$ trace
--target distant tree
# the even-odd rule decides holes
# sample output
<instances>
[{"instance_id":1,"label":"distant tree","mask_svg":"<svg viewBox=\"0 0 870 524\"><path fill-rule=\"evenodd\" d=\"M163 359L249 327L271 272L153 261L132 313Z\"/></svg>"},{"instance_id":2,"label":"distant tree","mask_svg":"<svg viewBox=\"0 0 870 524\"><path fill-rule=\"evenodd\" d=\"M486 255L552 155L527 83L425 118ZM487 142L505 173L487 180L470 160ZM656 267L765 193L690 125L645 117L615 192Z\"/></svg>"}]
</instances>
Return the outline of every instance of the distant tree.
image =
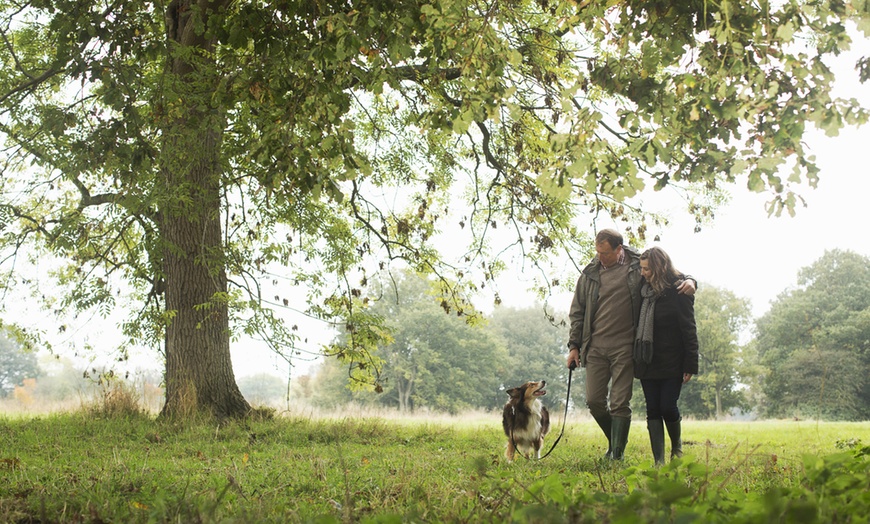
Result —
<instances>
[{"instance_id":1,"label":"distant tree","mask_svg":"<svg viewBox=\"0 0 870 524\"><path fill-rule=\"evenodd\" d=\"M554 317L542 307L530 307L518 309L505 307L496 307L486 328L497 336L509 354L505 374L501 377L502 389L519 385L529 380L538 380L543 379L547 381L547 396L546 403L552 406L564 406L566 395L568 372L565 364L567 352L567 327L563 325L554 325ZM575 406L585 406L584 372L575 371L572 377L572 390L571 403ZM507 400L505 394L502 402Z\"/></svg>"},{"instance_id":2,"label":"distant tree","mask_svg":"<svg viewBox=\"0 0 870 524\"><path fill-rule=\"evenodd\" d=\"M328 409L334 409L352 402L358 402L364 404L374 404L378 401L374 398L376 394L361 390L353 387L354 382L351 376L350 371L352 364L342 362L334 357L322 361L312 370L311 379L308 385L308 392L307 400L313 407Z\"/></svg>"},{"instance_id":3,"label":"distant tree","mask_svg":"<svg viewBox=\"0 0 870 524\"><path fill-rule=\"evenodd\" d=\"M379 280L374 289L380 290L370 309L372 315L383 319L383 325L389 330L388 343L379 348L378 359L367 364L376 368L380 376L380 387L373 388L358 379L358 362L350 360L342 366L328 360L320 366L315 384L318 390L340 388L340 392L327 393L319 392L313 397L314 402L326 405L338 403L351 390L350 398L358 402L394 407L402 411L424 408L453 413L469 409L487 409L499 406L504 402L503 381L510 364L503 342L482 323L478 315L466 316L445 313L444 305L433 285L439 284L409 272ZM347 347L345 343L338 343L335 348Z\"/></svg>"},{"instance_id":4,"label":"distant tree","mask_svg":"<svg viewBox=\"0 0 870 524\"><path fill-rule=\"evenodd\" d=\"M436 410L454 413L469 409L489 409L504 403L500 388L508 363L505 348L493 335L481 327L471 326L456 316L445 315L433 300L430 307L415 308L400 319L403 328L397 332L395 343L389 347L385 372L394 372L386 377L395 385L395 393L400 395L399 408L429 407Z\"/></svg>"},{"instance_id":5,"label":"distant tree","mask_svg":"<svg viewBox=\"0 0 870 524\"><path fill-rule=\"evenodd\" d=\"M310 373L305 373L307 374L294 377L292 377L289 383L289 392L287 398L288 402L309 402L313 394L312 386L314 383L314 376Z\"/></svg>"},{"instance_id":6,"label":"distant tree","mask_svg":"<svg viewBox=\"0 0 870 524\"><path fill-rule=\"evenodd\" d=\"M760 361L768 370L761 382L765 398L763 414L773 417L813 416L831 419L864 420L870 418L870 259L850 251L831 250L811 265L800 270L796 287L780 294L772 304L770 310L756 322L756 346Z\"/></svg>"},{"instance_id":7,"label":"distant tree","mask_svg":"<svg viewBox=\"0 0 870 524\"><path fill-rule=\"evenodd\" d=\"M41 373L36 357L33 353L22 351L19 345L0 331L0 397L5 397L12 393L16 386L21 386L24 380L30 378L37 378Z\"/></svg>"},{"instance_id":8,"label":"distant tree","mask_svg":"<svg viewBox=\"0 0 870 524\"><path fill-rule=\"evenodd\" d=\"M708 285L702 285L696 295L695 304L695 316L699 345L699 373L683 390L681 397L681 408L684 413L703 418L720 418L734 408L746 409L748 405L746 395L739 389L744 382L742 375L751 373L752 368L739 342L740 334L751 322L751 310L748 300L737 297L732 291Z\"/></svg>"},{"instance_id":9,"label":"distant tree","mask_svg":"<svg viewBox=\"0 0 870 524\"><path fill-rule=\"evenodd\" d=\"M382 281L382 293L371 311L384 317L385 323L391 330L393 342L385 346L380 353L383 359L384 397L401 410L426 407L442 411L457 412L471 408L492 408L504 402L498 393L508 366L507 352L501 342L479 324L469 323L474 318L445 314L443 302L429 279L405 272L399 279Z\"/></svg>"}]
</instances>

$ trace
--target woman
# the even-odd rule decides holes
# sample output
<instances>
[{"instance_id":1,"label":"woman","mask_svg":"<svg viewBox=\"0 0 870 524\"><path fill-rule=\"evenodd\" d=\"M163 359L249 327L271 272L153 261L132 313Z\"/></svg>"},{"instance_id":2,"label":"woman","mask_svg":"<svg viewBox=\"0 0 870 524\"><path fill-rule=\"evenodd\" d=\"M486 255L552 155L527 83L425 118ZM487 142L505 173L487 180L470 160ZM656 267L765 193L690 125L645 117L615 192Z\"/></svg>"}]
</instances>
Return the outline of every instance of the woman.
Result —
<instances>
[{"instance_id":1,"label":"woman","mask_svg":"<svg viewBox=\"0 0 870 524\"><path fill-rule=\"evenodd\" d=\"M655 465L664 464L664 434L666 425L671 442L671 458L682 456L680 413L677 404L682 386L698 373L698 341L694 316L694 296L677 293L676 289L685 277L675 269L667 253L660 248L654 247L641 254L640 261L641 274L645 281L641 290L642 302L634 349L634 363L635 377L641 380L647 407L647 424Z\"/></svg>"}]
</instances>

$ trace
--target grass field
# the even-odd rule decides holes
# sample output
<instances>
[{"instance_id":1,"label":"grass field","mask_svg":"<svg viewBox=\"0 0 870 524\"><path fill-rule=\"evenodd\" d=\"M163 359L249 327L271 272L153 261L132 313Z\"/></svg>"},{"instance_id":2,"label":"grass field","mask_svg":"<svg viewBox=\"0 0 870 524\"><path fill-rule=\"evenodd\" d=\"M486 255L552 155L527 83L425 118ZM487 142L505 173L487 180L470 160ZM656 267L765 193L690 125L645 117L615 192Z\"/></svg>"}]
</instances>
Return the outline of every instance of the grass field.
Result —
<instances>
[{"instance_id":1,"label":"grass field","mask_svg":"<svg viewBox=\"0 0 870 524\"><path fill-rule=\"evenodd\" d=\"M684 421L685 458L658 469L652 468L644 422L633 423L625 463L614 465L599 459L605 449L605 439L592 421L570 418L563 439L545 461L520 459L508 465L503 456L505 441L497 414L478 414L457 418L384 416L317 418L304 414L222 423L164 423L145 415L106 417L85 411L32 418L0 416L0 522L691 522L868 522L868 498L870 423L835 423L808 421L717 422ZM557 424L546 445L553 442L561 427Z\"/></svg>"}]
</instances>

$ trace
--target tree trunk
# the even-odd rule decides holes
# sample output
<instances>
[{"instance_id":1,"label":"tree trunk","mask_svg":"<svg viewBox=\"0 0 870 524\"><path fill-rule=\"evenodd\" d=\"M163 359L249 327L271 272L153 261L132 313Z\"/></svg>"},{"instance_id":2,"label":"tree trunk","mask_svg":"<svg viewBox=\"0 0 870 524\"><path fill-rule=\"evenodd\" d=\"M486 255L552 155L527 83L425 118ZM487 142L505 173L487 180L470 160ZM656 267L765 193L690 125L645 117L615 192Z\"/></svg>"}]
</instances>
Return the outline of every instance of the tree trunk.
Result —
<instances>
[{"instance_id":1,"label":"tree trunk","mask_svg":"<svg viewBox=\"0 0 870 524\"><path fill-rule=\"evenodd\" d=\"M410 377L405 377L405 372L397 372L396 383L396 391L399 395L399 411L406 413L410 411L413 407L411 404L411 395L414 391L414 385L417 380L417 371L409 372Z\"/></svg>"},{"instance_id":2,"label":"tree trunk","mask_svg":"<svg viewBox=\"0 0 870 524\"><path fill-rule=\"evenodd\" d=\"M249 409L236 384L231 362L227 296L227 280L222 254L219 193L215 181L218 177L214 167L202 165L179 175L188 186L184 192L192 204L187 213L163 212L162 231L166 245L163 258L166 287L166 309L169 314L165 343L166 363L166 401L163 414L169 416L185 416L198 411L208 411L221 417L244 415ZM213 144L203 145L203 156L210 156ZM176 180L171 174L167 180Z\"/></svg>"},{"instance_id":3,"label":"tree trunk","mask_svg":"<svg viewBox=\"0 0 870 524\"><path fill-rule=\"evenodd\" d=\"M414 378L405 379L403 376L396 379L396 387L398 395L399 407L400 412L406 413L411 410L410 399L413 388Z\"/></svg>"},{"instance_id":4,"label":"tree trunk","mask_svg":"<svg viewBox=\"0 0 870 524\"><path fill-rule=\"evenodd\" d=\"M225 120L223 112L209 103L214 87L215 70L205 70L210 64L194 66L182 59L170 58L169 79L177 95L163 99L168 114L161 154L164 198L160 211L167 320L165 339L166 374L166 401L161 415L168 417L186 417L196 413L208 413L221 417L233 417L245 415L251 409L236 385L231 360L226 276L221 221L221 141ZM197 13L216 12L217 2L198 2L199 6L191 7L192 2L175 0L167 8L167 29L169 38L182 47L203 49L197 56L210 56L215 45L193 30Z\"/></svg>"}]
</instances>

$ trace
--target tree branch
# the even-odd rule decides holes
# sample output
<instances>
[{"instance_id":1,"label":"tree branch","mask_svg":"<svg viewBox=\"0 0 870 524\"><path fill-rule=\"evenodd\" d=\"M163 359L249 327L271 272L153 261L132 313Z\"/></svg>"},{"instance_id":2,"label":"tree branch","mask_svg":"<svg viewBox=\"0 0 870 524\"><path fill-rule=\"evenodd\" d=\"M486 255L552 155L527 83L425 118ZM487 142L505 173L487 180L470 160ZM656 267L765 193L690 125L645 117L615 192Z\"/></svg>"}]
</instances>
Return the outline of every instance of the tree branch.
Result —
<instances>
[{"instance_id":1,"label":"tree branch","mask_svg":"<svg viewBox=\"0 0 870 524\"><path fill-rule=\"evenodd\" d=\"M1 96L0 97L0 104L4 104L11 97L20 92L29 90L34 88L43 82L55 75L65 72L65 68L55 68L47 70L37 77L31 77L22 71L30 80L19 85L9 91Z\"/></svg>"},{"instance_id":2,"label":"tree branch","mask_svg":"<svg viewBox=\"0 0 870 524\"><path fill-rule=\"evenodd\" d=\"M424 65L408 65L395 67L390 70L396 77L402 80L409 80L418 81L427 80L435 78L443 80L455 80L461 76L461 68L447 68L431 70Z\"/></svg>"}]
</instances>

